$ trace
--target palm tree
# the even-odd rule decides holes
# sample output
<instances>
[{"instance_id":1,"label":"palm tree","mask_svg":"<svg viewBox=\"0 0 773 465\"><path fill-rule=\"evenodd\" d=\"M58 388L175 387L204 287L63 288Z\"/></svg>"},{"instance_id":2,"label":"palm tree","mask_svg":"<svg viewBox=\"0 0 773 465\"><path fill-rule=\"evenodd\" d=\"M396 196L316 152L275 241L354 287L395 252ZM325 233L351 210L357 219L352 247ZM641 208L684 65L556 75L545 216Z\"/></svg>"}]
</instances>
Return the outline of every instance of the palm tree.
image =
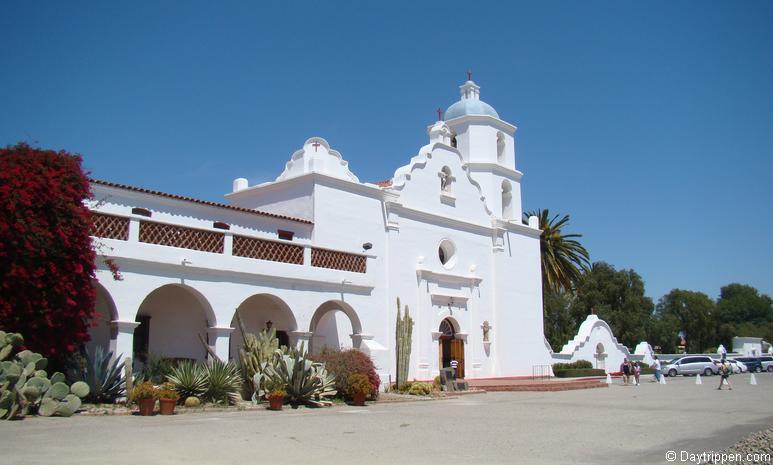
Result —
<instances>
[{"instance_id":1,"label":"palm tree","mask_svg":"<svg viewBox=\"0 0 773 465\"><path fill-rule=\"evenodd\" d=\"M589 269L589 255L587 251L576 239L583 236L579 234L562 234L562 229L568 225L570 215L564 215L560 220L558 214L550 218L548 209L526 212L523 217L526 223L531 216L537 216L539 220L539 227L542 231L540 239L543 292L551 292L571 291L583 272Z\"/></svg>"}]
</instances>

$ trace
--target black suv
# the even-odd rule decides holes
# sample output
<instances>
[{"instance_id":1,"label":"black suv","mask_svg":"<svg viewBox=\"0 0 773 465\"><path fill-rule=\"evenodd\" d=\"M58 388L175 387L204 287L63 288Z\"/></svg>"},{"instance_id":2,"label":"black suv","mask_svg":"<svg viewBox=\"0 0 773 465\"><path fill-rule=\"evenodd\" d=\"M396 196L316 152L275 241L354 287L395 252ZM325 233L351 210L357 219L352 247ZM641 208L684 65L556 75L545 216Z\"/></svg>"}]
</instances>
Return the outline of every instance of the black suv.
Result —
<instances>
[{"instance_id":1,"label":"black suv","mask_svg":"<svg viewBox=\"0 0 773 465\"><path fill-rule=\"evenodd\" d=\"M734 359L743 363L747 366L749 373L755 373L753 372L759 373L763 371L762 362L760 358L752 357L737 357Z\"/></svg>"}]
</instances>

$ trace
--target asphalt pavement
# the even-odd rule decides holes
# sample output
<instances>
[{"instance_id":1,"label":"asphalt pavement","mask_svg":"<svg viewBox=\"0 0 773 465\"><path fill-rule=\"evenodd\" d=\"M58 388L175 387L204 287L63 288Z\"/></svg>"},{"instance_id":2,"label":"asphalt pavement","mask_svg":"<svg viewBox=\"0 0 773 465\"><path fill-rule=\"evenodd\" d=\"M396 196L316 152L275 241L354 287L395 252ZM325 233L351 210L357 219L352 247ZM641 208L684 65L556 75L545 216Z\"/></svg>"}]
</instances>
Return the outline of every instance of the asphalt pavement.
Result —
<instances>
[{"instance_id":1,"label":"asphalt pavement","mask_svg":"<svg viewBox=\"0 0 773 465\"><path fill-rule=\"evenodd\" d=\"M681 451L696 453L724 449L750 433L773 425L773 374L756 374L757 385L750 385L750 375L732 375L733 390L716 391L719 377L705 377L699 386L692 377L668 378L666 386L644 381L641 386L621 386L617 380L610 388L560 392L507 392L472 395L451 399L415 402L371 404L364 407L338 406L322 409L193 413L170 417L106 416L77 416L70 418L28 418L22 421L0 422L0 464L16 465L67 464L167 464L171 465L258 464L396 464L465 463L488 464L655 464L678 463ZM668 451L677 453L677 462L666 461Z\"/></svg>"}]
</instances>

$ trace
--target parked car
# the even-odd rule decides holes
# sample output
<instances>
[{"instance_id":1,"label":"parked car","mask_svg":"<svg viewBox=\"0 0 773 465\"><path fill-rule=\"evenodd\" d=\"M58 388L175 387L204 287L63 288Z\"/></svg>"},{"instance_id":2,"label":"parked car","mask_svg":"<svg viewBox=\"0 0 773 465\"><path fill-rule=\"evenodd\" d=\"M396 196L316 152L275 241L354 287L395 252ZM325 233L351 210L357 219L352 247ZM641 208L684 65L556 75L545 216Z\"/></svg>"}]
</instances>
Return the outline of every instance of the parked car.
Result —
<instances>
[{"instance_id":1,"label":"parked car","mask_svg":"<svg viewBox=\"0 0 773 465\"><path fill-rule=\"evenodd\" d=\"M762 356L760 358L762 365L763 370L770 372L773 372L773 356Z\"/></svg>"},{"instance_id":2,"label":"parked car","mask_svg":"<svg viewBox=\"0 0 773 465\"><path fill-rule=\"evenodd\" d=\"M748 367L744 363L734 359L729 358L725 360L727 360L731 365L733 369L733 373L744 373L748 371ZM715 364L719 367L721 360L715 360Z\"/></svg>"},{"instance_id":3,"label":"parked car","mask_svg":"<svg viewBox=\"0 0 773 465\"><path fill-rule=\"evenodd\" d=\"M753 372L760 373L763 369L762 362L760 358L754 357L737 357L736 360L743 362L747 367L749 372Z\"/></svg>"},{"instance_id":4,"label":"parked car","mask_svg":"<svg viewBox=\"0 0 773 465\"><path fill-rule=\"evenodd\" d=\"M714 375L718 374L719 368L709 356L686 356L674 360L664 367L663 372L665 375L673 377L677 375L692 375L701 374L705 376Z\"/></svg>"}]
</instances>

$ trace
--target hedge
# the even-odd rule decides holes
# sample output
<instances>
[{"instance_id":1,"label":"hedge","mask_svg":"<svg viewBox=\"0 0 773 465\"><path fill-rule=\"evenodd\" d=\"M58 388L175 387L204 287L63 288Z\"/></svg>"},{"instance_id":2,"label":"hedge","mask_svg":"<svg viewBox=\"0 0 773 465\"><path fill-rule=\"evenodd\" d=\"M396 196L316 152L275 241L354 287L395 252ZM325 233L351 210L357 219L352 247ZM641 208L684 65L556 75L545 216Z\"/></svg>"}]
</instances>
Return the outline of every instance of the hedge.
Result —
<instances>
[{"instance_id":1,"label":"hedge","mask_svg":"<svg viewBox=\"0 0 773 465\"><path fill-rule=\"evenodd\" d=\"M606 374L605 370L601 369L583 368L578 369L554 369L554 375L559 378L582 377L605 376Z\"/></svg>"},{"instance_id":2,"label":"hedge","mask_svg":"<svg viewBox=\"0 0 773 465\"><path fill-rule=\"evenodd\" d=\"M554 372L555 370L578 369L592 369L593 365L589 361L583 360L579 360L572 363L556 363L552 365Z\"/></svg>"}]
</instances>

